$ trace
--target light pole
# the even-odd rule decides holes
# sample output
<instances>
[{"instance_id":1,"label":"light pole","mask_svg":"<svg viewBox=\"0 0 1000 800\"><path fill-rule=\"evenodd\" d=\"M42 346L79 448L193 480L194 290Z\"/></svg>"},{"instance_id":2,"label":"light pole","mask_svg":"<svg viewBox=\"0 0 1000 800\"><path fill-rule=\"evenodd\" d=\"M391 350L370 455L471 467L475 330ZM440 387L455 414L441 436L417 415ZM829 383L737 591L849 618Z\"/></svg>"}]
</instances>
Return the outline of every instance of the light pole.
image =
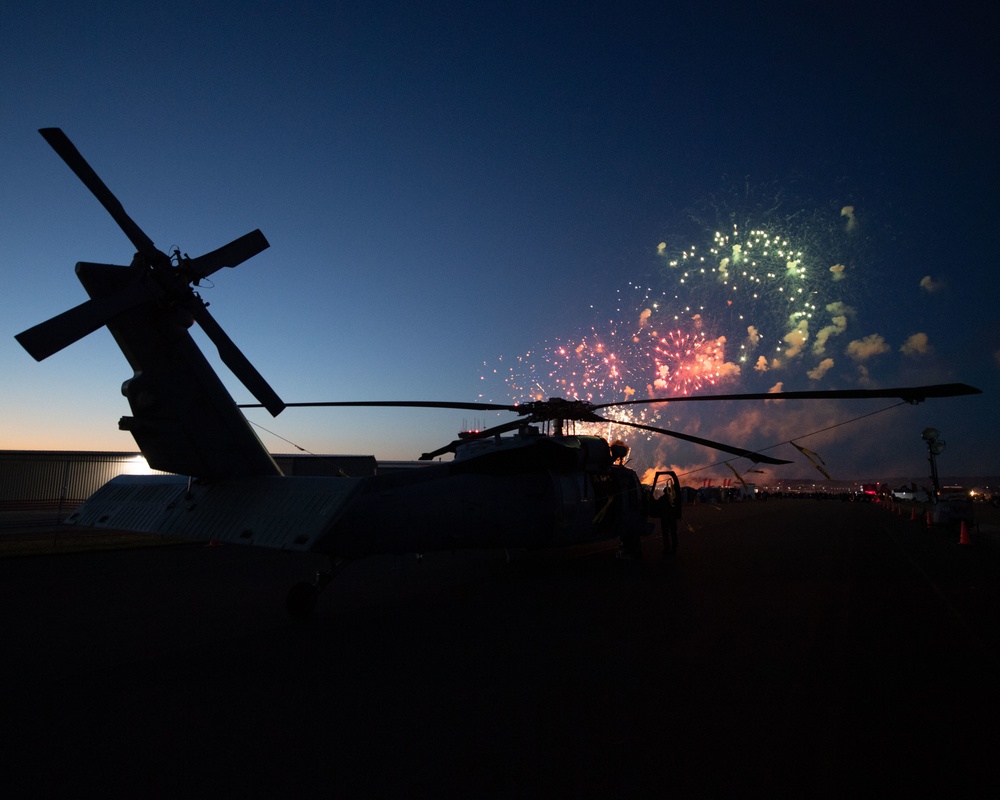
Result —
<instances>
[{"instance_id":1,"label":"light pole","mask_svg":"<svg viewBox=\"0 0 1000 800\"><path fill-rule=\"evenodd\" d=\"M931 467L931 477L934 491L931 500L932 503L936 504L940 493L940 489L936 461L936 456L940 454L945 450L946 442L938 437L941 435L937 429L929 427L923 430L921 435L923 440L927 443L929 454L929 460Z\"/></svg>"}]
</instances>

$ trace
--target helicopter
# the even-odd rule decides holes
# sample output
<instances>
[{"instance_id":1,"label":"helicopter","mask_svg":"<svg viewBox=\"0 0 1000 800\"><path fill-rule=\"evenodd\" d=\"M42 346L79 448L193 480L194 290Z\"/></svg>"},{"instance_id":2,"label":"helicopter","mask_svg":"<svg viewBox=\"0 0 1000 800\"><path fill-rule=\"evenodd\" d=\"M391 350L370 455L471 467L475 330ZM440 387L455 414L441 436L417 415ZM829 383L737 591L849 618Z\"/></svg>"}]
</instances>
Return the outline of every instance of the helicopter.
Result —
<instances>
[{"instance_id":1,"label":"helicopter","mask_svg":"<svg viewBox=\"0 0 1000 800\"><path fill-rule=\"evenodd\" d=\"M680 489L675 472L662 472L667 489L659 500L626 463L628 447L595 435L575 435L575 423L610 422L691 442L760 464L786 464L786 460L677 431L607 418L598 412L622 406L686 401L775 400L776 394L693 395L600 404L560 398L513 404L420 401L284 402L215 320L196 288L222 268L235 268L270 246L259 229L194 259L176 249L169 254L157 249L60 128L43 128L38 131L109 213L137 251L128 266L79 261L74 270L90 299L16 335L16 340L39 362L101 327L107 327L134 373L120 387L132 413L119 420L119 429L131 433L151 469L167 474L117 476L100 488L65 520L69 524L322 554L330 567L290 590L286 606L295 617L308 617L333 575L352 561L366 556L480 548L564 547L617 538L624 554L641 554L640 538L655 531L654 518L661 518L665 554L675 552ZM423 468L358 477L285 476L256 434L241 409L260 406L274 416L292 406L430 408L510 412L516 420L469 433L422 455ZM980 393L964 383L893 389L782 392L782 399L897 398L910 402ZM196 322L216 347L223 362L259 402L238 406L188 330Z\"/></svg>"}]
</instances>

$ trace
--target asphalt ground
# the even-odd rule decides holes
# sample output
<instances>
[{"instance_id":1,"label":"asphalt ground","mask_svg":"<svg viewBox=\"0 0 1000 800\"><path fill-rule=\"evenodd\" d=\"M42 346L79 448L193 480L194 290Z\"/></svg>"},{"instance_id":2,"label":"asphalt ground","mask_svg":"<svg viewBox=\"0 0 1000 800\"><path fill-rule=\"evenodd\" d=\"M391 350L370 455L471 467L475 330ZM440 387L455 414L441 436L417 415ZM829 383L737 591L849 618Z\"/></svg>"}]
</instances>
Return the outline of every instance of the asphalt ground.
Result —
<instances>
[{"instance_id":1,"label":"asphalt ground","mask_svg":"<svg viewBox=\"0 0 1000 800\"><path fill-rule=\"evenodd\" d=\"M284 612L284 592L316 568L315 558L236 547L183 544L0 559L0 796L40 798L98 794L103 797L577 797L748 796L843 797L850 794L919 792L923 796L995 796L1000 652L1000 570L995 552L874 504L772 499L762 503L688 509L677 558L664 561L658 536L645 539L642 561L617 560L612 546L508 555L501 551L368 559L341 572L322 597L314 621L295 623Z\"/></svg>"}]
</instances>

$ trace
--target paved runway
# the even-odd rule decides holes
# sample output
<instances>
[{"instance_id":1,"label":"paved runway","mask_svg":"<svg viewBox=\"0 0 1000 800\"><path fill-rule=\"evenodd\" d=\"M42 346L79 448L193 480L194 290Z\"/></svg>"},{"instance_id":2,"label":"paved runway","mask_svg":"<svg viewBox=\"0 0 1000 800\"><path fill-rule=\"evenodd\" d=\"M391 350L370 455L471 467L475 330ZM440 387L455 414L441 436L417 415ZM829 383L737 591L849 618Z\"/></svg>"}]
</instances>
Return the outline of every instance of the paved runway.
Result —
<instances>
[{"instance_id":1,"label":"paved runway","mask_svg":"<svg viewBox=\"0 0 1000 800\"><path fill-rule=\"evenodd\" d=\"M1000 594L994 554L962 545L874 505L823 501L783 500L693 510L676 560L662 561L657 537L646 539L641 563L616 560L612 549L515 554L509 565L503 551L371 559L351 566L326 590L314 621L296 624L284 615L284 592L314 569L312 558L232 547L184 546L0 560L0 751L2 796L77 796L87 791L107 797L252 796L423 797L571 797L784 795L829 797L919 788L924 795L956 795L984 780L994 785L998 733L995 688L1000 656Z\"/></svg>"}]
</instances>

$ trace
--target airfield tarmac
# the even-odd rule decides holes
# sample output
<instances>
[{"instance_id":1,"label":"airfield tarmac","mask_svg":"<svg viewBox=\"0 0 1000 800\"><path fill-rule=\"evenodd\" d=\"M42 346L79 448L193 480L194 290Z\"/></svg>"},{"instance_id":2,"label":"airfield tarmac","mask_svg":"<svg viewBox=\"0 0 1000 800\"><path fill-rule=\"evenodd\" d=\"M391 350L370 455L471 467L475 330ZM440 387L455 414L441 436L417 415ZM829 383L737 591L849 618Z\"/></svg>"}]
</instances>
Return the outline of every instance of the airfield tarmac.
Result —
<instances>
[{"instance_id":1,"label":"airfield tarmac","mask_svg":"<svg viewBox=\"0 0 1000 800\"><path fill-rule=\"evenodd\" d=\"M762 503L688 509L677 558L663 561L658 536L645 539L643 561L620 561L610 546L506 555L503 551L374 558L349 566L324 593L314 620L298 624L284 614L284 594L294 582L312 576L315 558L230 546L184 545L0 559L0 753L0 793L5 797L335 796L346 797L623 797L775 795L822 797L918 789L923 796L992 796L998 743L997 669L1000 664L1000 568L993 550L965 544L878 505L806 500L773 500Z\"/></svg>"}]
</instances>

